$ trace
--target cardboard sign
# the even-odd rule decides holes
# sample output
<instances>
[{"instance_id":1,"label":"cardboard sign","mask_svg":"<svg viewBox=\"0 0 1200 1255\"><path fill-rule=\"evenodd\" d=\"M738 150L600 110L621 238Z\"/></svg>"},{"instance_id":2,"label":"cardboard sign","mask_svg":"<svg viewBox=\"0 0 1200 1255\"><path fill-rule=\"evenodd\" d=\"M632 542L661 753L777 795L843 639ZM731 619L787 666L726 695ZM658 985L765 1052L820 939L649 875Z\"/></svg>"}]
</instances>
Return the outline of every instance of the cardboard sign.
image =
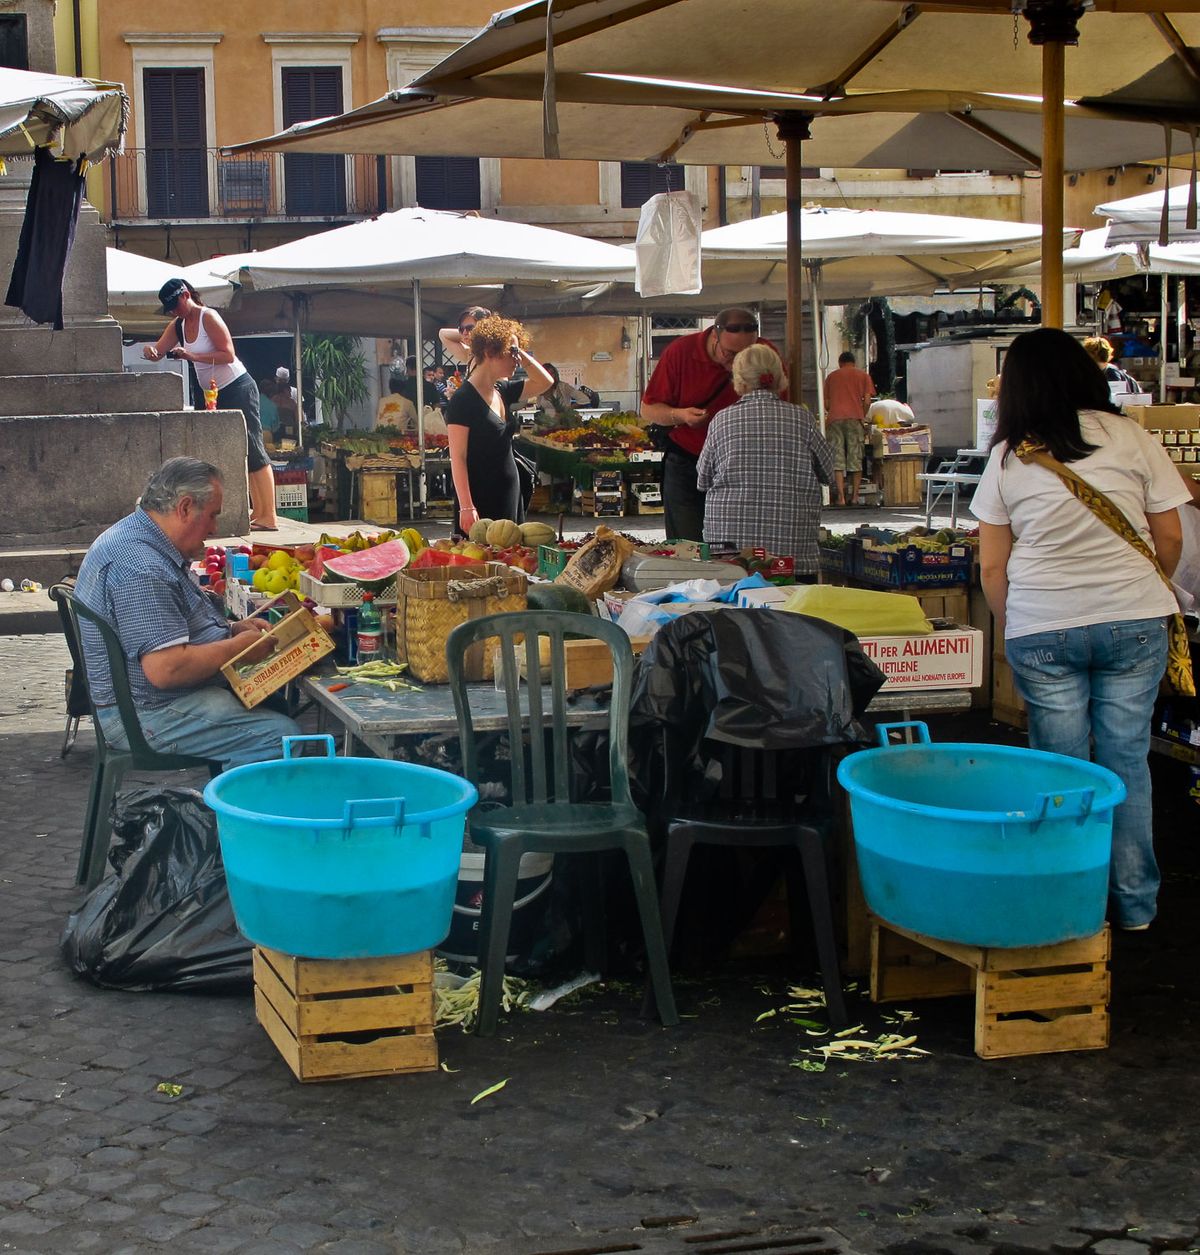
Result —
<instances>
[{"instance_id":1,"label":"cardboard sign","mask_svg":"<svg viewBox=\"0 0 1200 1255\"><path fill-rule=\"evenodd\" d=\"M906 689L942 689L978 687L982 681L982 632L977 629L958 629L917 636L877 637L859 637L864 652L888 676L882 692Z\"/></svg>"}]
</instances>

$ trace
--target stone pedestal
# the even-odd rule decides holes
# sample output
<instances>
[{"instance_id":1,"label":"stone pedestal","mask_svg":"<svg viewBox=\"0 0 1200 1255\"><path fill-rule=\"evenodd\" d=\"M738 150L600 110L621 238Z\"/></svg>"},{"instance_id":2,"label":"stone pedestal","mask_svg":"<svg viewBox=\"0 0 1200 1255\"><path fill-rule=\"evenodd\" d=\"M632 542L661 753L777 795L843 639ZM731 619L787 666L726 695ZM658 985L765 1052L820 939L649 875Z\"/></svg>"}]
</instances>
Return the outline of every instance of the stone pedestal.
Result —
<instances>
[{"instance_id":1,"label":"stone pedestal","mask_svg":"<svg viewBox=\"0 0 1200 1255\"><path fill-rule=\"evenodd\" d=\"M221 534L243 534L249 527L245 420L240 411L178 411L168 412L101 414L89 413L42 416L0 416L0 545L9 550L87 545L105 528L131 511L152 472L168 457L186 455L209 461L222 469L225 487Z\"/></svg>"}]
</instances>

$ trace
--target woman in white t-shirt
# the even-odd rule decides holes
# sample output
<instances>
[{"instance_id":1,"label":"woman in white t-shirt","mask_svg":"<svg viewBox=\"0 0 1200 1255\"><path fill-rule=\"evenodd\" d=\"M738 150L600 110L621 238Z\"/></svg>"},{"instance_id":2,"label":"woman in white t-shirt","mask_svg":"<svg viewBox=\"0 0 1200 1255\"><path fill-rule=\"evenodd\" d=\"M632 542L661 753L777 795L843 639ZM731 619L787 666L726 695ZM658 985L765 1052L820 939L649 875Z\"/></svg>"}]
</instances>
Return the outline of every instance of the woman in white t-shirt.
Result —
<instances>
[{"instance_id":1,"label":"woman in white t-shirt","mask_svg":"<svg viewBox=\"0 0 1200 1255\"><path fill-rule=\"evenodd\" d=\"M1037 444L1114 502L1170 574L1179 558L1181 538L1177 509L1190 495L1164 448L1110 402L1107 381L1077 340L1058 329L1044 328L1017 336L1005 357L1000 386L996 437L971 508L980 522L982 583L1019 690L1028 708L1031 747L1093 760L1113 770L1125 783L1128 798L1115 811L1109 911L1119 928L1143 930L1155 916L1159 874L1153 851L1150 777L1147 760L1152 710L1167 658L1167 619L1178 607L1152 564L1073 496L1052 469L1019 460L1016 451L1025 441Z\"/></svg>"}]
</instances>

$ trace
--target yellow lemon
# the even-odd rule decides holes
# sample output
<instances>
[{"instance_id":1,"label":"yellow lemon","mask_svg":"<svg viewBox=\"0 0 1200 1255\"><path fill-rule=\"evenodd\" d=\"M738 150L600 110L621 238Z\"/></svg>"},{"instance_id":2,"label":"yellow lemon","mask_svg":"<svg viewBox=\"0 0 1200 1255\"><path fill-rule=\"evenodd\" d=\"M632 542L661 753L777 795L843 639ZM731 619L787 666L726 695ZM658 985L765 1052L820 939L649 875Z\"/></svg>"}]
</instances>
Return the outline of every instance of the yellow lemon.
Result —
<instances>
[{"instance_id":1,"label":"yellow lemon","mask_svg":"<svg viewBox=\"0 0 1200 1255\"><path fill-rule=\"evenodd\" d=\"M261 592L267 592L267 582L272 573L267 567L263 566L254 571L252 579L252 583L255 590Z\"/></svg>"},{"instance_id":2,"label":"yellow lemon","mask_svg":"<svg viewBox=\"0 0 1200 1255\"><path fill-rule=\"evenodd\" d=\"M281 570L275 570L268 573L265 584L265 590L270 596L275 596L285 591L288 585L288 580L286 575Z\"/></svg>"},{"instance_id":3,"label":"yellow lemon","mask_svg":"<svg viewBox=\"0 0 1200 1255\"><path fill-rule=\"evenodd\" d=\"M276 550L271 553L267 559L266 566L272 570L285 570L292 564L293 560L290 554L283 550Z\"/></svg>"}]
</instances>

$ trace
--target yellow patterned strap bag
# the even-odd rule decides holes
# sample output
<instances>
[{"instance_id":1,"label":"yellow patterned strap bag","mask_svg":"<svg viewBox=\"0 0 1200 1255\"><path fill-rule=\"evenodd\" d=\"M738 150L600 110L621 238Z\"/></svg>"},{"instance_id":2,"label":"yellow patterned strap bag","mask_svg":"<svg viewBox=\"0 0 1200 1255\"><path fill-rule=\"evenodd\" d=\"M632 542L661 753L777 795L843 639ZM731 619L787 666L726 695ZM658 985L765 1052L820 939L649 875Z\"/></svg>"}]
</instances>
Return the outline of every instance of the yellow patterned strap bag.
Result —
<instances>
[{"instance_id":1,"label":"yellow patterned strap bag","mask_svg":"<svg viewBox=\"0 0 1200 1255\"><path fill-rule=\"evenodd\" d=\"M1131 525L1125 515L1105 494L1088 483L1051 455L1043 444L1026 440L1014 450L1024 464L1035 463L1055 473L1074 497L1153 565L1166 586L1173 591L1170 578L1163 569L1154 552ZM1196 696L1187 629L1182 614L1174 613L1168 622L1168 657L1164 681L1170 691L1185 696Z\"/></svg>"}]
</instances>

